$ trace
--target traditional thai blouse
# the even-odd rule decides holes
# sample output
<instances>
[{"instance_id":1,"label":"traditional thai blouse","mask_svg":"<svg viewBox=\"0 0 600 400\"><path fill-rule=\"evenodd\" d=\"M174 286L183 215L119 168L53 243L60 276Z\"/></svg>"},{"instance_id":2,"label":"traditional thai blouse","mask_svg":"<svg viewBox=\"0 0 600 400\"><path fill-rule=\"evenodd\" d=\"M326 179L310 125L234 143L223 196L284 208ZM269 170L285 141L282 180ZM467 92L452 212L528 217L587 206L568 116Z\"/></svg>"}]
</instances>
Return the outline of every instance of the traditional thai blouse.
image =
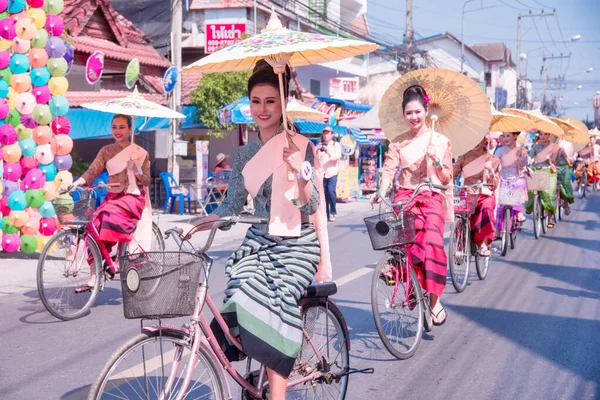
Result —
<instances>
[{"instance_id":1,"label":"traditional thai blouse","mask_svg":"<svg viewBox=\"0 0 600 400\"><path fill-rule=\"evenodd\" d=\"M123 147L117 143L114 143L103 147L82 177L87 185L90 185L102 172L106 170L106 163L122 151ZM127 173L127 169L109 177L108 184L119 184L119 186L111 187L107 188L108 192L119 193L126 190L129 185L129 179ZM136 180L137 187L147 187L151 184L150 165L150 161L147 152L141 168L142 175L135 174Z\"/></svg>"},{"instance_id":2,"label":"traditional thai blouse","mask_svg":"<svg viewBox=\"0 0 600 400\"><path fill-rule=\"evenodd\" d=\"M512 164L506 165L502 164L500 174L503 179L507 179L519 177L527 165L527 157L528 151L524 148L520 148L520 150L517 158ZM501 159L507 155L512 149L503 145L502 147L498 148L495 154L495 156Z\"/></svg>"},{"instance_id":3,"label":"traditional thai blouse","mask_svg":"<svg viewBox=\"0 0 600 400\"><path fill-rule=\"evenodd\" d=\"M453 175L455 179L462 172L464 167L480 157L488 154L487 151L483 150L476 152L472 150L467 153L459 157L454 164L453 169ZM464 185L467 186L475 185L479 182L488 184L492 186L492 188L496 186L497 180L497 173L492 178L483 176L488 174L484 168L481 172L468 177L464 177ZM499 161L496 156L489 154L488 160L493 164L494 172L497 172L497 166L499 165Z\"/></svg>"},{"instance_id":4,"label":"traditional thai blouse","mask_svg":"<svg viewBox=\"0 0 600 400\"><path fill-rule=\"evenodd\" d=\"M232 172L226 197L223 202L213 213L220 217L236 215L242 211L248 195L242 172L247 162L255 156L264 144L259 135L258 139L250 144L239 147L235 154ZM254 200L255 215L259 217L264 217L270 219L272 183L272 176L265 181ZM310 224L310 216L318 210L320 201L319 194L317 187L315 174L313 173L311 177L311 182L313 186L309 201L304 205L293 203L297 208L301 210L301 220L302 224ZM305 158L314 168L314 147L310 144L306 149ZM267 225L255 225L256 229L267 230Z\"/></svg>"},{"instance_id":5,"label":"traditional thai blouse","mask_svg":"<svg viewBox=\"0 0 600 400\"><path fill-rule=\"evenodd\" d=\"M567 160L566 155L563 149L557 146L556 146L558 150L550 152L550 158L538 163L537 161L533 163L534 168L541 168L550 167L551 165L550 160L553 164L558 165L567 164ZM534 159L539 154L548 146L552 144L545 145L535 144L532 148L530 152L530 157Z\"/></svg>"}]
</instances>

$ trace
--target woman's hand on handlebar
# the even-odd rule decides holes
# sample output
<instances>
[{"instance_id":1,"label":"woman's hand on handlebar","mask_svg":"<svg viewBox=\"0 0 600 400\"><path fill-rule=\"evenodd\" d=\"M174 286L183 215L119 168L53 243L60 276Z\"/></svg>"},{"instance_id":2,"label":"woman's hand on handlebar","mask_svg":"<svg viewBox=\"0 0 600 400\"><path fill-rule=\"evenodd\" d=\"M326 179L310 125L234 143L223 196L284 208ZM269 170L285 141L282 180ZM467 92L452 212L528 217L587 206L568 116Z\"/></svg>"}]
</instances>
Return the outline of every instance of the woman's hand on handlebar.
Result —
<instances>
[{"instance_id":1,"label":"woman's hand on handlebar","mask_svg":"<svg viewBox=\"0 0 600 400\"><path fill-rule=\"evenodd\" d=\"M175 228L178 232L179 235L182 240L186 239L190 239L191 235L196 232L208 230L212 227L214 222L220 218L215 214L211 214L194 221L193 220L188 223L184 223L176 224Z\"/></svg>"},{"instance_id":2,"label":"woman's hand on handlebar","mask_svg":"<svg viewBox=\"0 0 600 400\"><path fill-rule=\"evenodd\" d=\"M374 194L370 201L373 210L374 207L382 202L382 198L377 194Z\"/></svg>"}]
</instances>

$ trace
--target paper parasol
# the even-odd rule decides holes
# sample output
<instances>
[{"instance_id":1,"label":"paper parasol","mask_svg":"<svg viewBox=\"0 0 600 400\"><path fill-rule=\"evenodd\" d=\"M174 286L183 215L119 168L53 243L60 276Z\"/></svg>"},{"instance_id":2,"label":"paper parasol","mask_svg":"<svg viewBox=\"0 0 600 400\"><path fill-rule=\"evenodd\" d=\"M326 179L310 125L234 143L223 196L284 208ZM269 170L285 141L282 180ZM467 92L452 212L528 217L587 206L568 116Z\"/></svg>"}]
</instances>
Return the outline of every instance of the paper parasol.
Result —
<instances>
[{"instance_id":1,"label":"paper parasol","mask_svg":"<svg viewBox=\"0 0 600 400\"><path fill-rule=\"evenodd\" d=\"M541 114L541 112L531 111L509 108L503 108L503 112L523 117L528 119L535 123L537 130L561 137L565 134L563 131L558 125L551 121L546 117Z\"/></svg>"},{"instance_id":2,"label":"paper parasol","mask_svg":"<svg viewBox=\"0 0 600 400\"><path fill-rule=\"evenodd\" d=\"M600 135L600 130L597 129L599 128L595 128L591 130L590 129L589 134L590 136L599 137Z\"/></svg>"},{"instance_id":3,"label":"paper parasol","mask_svg":"<svg viewBox=\"0 0 600 400\"><path fill-rule=\"evenodd\" d=\"M567 118L555 118L549 117L549 119L553 121L563 129L565 135L563 139L572 143L574 152L579 152L589 144L590 140L589 131L585 125L577 119Z\"/></svg>"},{"instance_id":4,"label":"paper parasol","mask_svg":"<svg viewBox=\"0 0 600 400\"><path fill-rule=\"evenodd\" d=\"M459 72L443 69L428 68L409 72L398 79L387 89L380 104L379 113L381 127L388 139L392 140L410 129L404 118L402 108L403 93L409 86L420 85L424 88L430 99L427 122L436 131L448 137L452 145L452 154L455 158L473 149L485 136L489 129L492 114L487 96L475 82Z\"/></svg>"},{"instance_id":5,"label":"paper parasol","mask_svg":"<svg viewBox=\"0 0 600 400\"><path fill-rule=\"evenodd\" d=\"M535 123L529 119L512 114L505 113L499 112L492 112L492 120L488 131L495 132L514 132L529 131L535 129Z\"/></svg>"},{"instance_id":6,"label":"paper parasol","mask_svg":"<svg viewBox=\"0 0 600 400\"><path fill-rule=\"evenodd\" d=\"M140 69L140 64L138 58L133 58L128 64L126 69L125 76L125 82L127 89L133 89L139 77Z\"/></svg>"},{"instance_id":7,"label":"paper parasol","mask_svg":"<svg viewBox=\"0 0 600 400\"><path fill-rule=\"evenodd\" d=\"M287 105L286 110L289 119L302 119L316 121L322 121L329 116L326 114L317 110L303 105L294 100L290 100Z\"/></svg>"},{"instance_id":8,"label":"paper parasol","mask_svg":"<svg viewBox=\"0 0 600 400\"><path fill-rule=\"evenodd\" d=\"M86 63L85 73L86 79L90 85L93 85L99 81L102 75L104 67L104 53L100 51L96 51L91 54Z\"/></svg>"}]
</instances>

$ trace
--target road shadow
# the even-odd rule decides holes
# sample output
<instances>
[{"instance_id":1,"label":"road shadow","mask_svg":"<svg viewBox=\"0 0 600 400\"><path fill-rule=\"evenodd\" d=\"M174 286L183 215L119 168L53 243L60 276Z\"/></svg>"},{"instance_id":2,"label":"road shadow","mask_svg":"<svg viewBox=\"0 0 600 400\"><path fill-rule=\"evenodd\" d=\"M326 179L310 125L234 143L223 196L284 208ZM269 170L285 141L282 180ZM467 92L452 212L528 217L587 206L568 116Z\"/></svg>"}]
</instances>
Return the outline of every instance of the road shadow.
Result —
<instances>
[{"instance_id":1,"label":"road shadow","mask_svg":"<svg viewBox=\"0 0 600 400\"><path fill-rule=\"evenodd\" d=\"M586 231L595 231L600 229L600 223L594 220L577 221L573 220L565 219L567 217L563 217L563 219L558 223L560 224L564 223L569 224L573 224L582 226Z\"/></svg>"},{"instance_id":2,"label":"road shadow","mask_svg":"<svg viewBox=\"0 0 600 400\"><path fill-rule=\"evenodd\" d=\"M598 300L600 300L600 293L596 293L588 291L567 289L554 287L542 286L537 286L537 288L550 292L555 294L562 295L574 298L588 298Z\"/></svg>"},{"instance_id":3,"label":"road shadow","mask_svg":"<svg viewBox=\"0 0 600 400\"><path fill-rule=\"evenodd\" d=\"M600 292L600 269L548 264L540 264L531 262L517 261L512 261L512 265L534 272L535 272L544 277L548 277L558 281L565 282L571 285L580 287L589 291L596 292Z\"/></svg>"},{"instance_id":4,"label":"road shadow","mask_svg":"<svg viewBox=\"0 0 600 400\"><path fill-rule=\"evenodd\" d=\"M348 230L365 234L367 233L367 229L363 222L358 224L336 224L332 226L336 228L348 229Z\"/></svg>"},{"instance_id":5,"label":"road shadow","mask_svg":"<svg viewBox=\"0 0 600 400\"><path fill-rule=\"evenodd\" d=\"M72 390L66 393L62 396L59 398L62 400L84 400L88 398L88 396L90 389L91 385L87 385Z\"/></svg>"},{"instance_id":6,"label":"road shadow","mask_svg":"<svg viewBox=\"0 0 600 400\"><path fill-rule=\"evenodd\" d=\"M587 239L567 237L557 237L546 235L545 238L565 244L571 245L576 247L580 247L580 248L597 252L600 252L600 241L598 240Z\"/></svg>"},{"instance_id":7,"label":"road shadow","mask_svg":"<svg viewBox=\"0 0 600 400\"><path fill-rule=\"evenodd\" d=\"M600 329L600 321L594 320L529 313L449 304L445 306L452 312L458 313L493 332L503 336L527 352L532 352L548 360L559 367L570 371L574 374L591 381L596 381L600 375L600 364L597 358L597 352L592 350L600 347L600 338L597 333ZM540 398L546 397L540 393Z\"/></svg>"}]
</instances>

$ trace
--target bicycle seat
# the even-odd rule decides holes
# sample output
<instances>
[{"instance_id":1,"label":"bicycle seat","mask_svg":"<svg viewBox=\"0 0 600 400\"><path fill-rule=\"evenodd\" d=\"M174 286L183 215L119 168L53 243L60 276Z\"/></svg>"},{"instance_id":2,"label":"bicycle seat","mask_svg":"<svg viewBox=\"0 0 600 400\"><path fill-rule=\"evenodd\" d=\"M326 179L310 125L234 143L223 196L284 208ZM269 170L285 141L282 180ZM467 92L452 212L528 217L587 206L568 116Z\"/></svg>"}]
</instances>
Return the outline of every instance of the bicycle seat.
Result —
<instances>
[{"instance_id":1,"label":"bicycle seat","mask_svg":"<svg viewBox=\"0 0 600 400\"><path fill-rule=\"evenodd\" d=\"M329 282L325 283L314 283L308 286L302 298L311 298L326 297L334 295L337 293L337 285L333 282Z\"/></svg>"}]
</instances>

